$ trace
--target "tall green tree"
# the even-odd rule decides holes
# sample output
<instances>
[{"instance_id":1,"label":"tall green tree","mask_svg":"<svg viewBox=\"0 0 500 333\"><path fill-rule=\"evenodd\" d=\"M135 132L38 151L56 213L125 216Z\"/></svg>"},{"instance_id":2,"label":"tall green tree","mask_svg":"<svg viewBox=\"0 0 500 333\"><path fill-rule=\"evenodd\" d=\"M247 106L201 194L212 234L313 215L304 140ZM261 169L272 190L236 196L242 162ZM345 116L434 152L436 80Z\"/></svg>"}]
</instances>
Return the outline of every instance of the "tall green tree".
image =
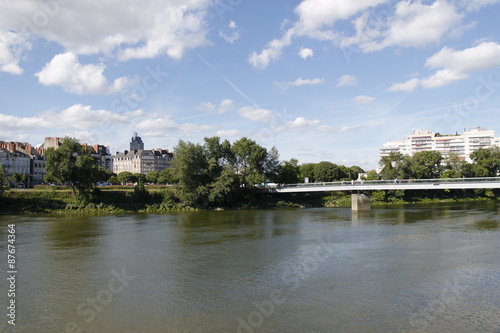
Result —
<instances>
[{"instance_id":1,"label":"tall green tree","mask_svg":"<svg viewBox=\"0 0 500 333\"><path fill-rule=\"evenodd\" d=\"M288 161L284 161L281 166L279 172L279 174L277 182L281 184L286 184L299 183L301 180L299 174L300 176L300 168L298 164L298 160L294 158L293 158Z\"/></svg>"},{"instance_id":2,"label":"tall green tree","mask_svg":"<svg viewBox=\"0 0 500 333\"><path fill-rule=\"evenodd\" d=\"M156 184L158 182L159 176L159 172L157 171L150 171L146 176L146 181L149 183Z\"/></svg>"},{"instance_id":3,"label":"tall green tree","mask_svg":"<svg viewBox=\"0 0 500 333\"><path fill-rule=\"evenodd\" d=\"M259 145L254 141L243 136L243 138L233 143L232 148L235 158L235 164L236 172L240 175L241 183L248 187L257 184L264 183L268 175L266 175L266 164L269 159L268 151L263 147Z\"/></svg>"},{"instance_id":4,"label":"tall green tree","mask_svg":"<svg viewBox=\"0 0 500 333\"><path fill-rule=\"evenodd\" d=\"M8 185L8 178L3 165L1 163L0 165L0 196L2 196L4 192Z\"/></svg>"},{"instance_id":5,"label":"tall green tree","mask_svg":"<svg viewBox=\"0 0 500 333\"><path fill-rule=\"evenodd\" d=\"M316 164L312 163L307 163L305 164L301 164L299 167L299 171L300 171L299 175L301 182L305 182L305 180L307 177L310 183L311 181L311 183L315 181L314 169Z\"/></svg>"},{"instance_id":6,"label":"tall green tree","mask_svg":"<svg viewBox=\"0 0 500 333\"><path fill-rule=\"evenodd\" d=\"M383 156L380 160L379 164L382 169L380 173L380 177L387 180L398 179L407 179L412 177L411 172L411 158L398 152L392 152L387 156Z\"/></svg>"},{"instance_id":7,"label":"tall green tree","mask_svg":"<svg viewBox=\"0 0 500 333\"><path fill-rule=\"evenodd\" d=\"M87 147L82 146L75 138L65 137L62 145L56 150L50 147L46 152L46 163L45 167L46 173L45 179L49 182L53 181L69 184L75 194L79 194L84 198L88 198L88 192L99 177L99 171L97 159L91 156L91 149Z\"/></svg>"},{"instance_id":8,"label":"tall green tree","mask_svg":"<svg viewBox=\"0 0 500 333\"><path fill-rule=\"evenodd\" d=\"M137 182L136 181L135 175L128 171L123 171L118 174L117 177L118 182L122 184L123 185L130 182L133 183Z\"/></svg>"},{"instance_id":9,"label":"tall green tree","mask_svg":"<svg viewBox=\"0 0 500 333\"><path fill-rule=\"evenodd\" d=\"M419 179L431 179L440 178L441 171L442 167L441 168L442 154L438 151L422 151L414 154L411 159L411 165L410 169L412 174L412 178Z\"/></svg>"},{"instance_id":10,"label":"tall green tree","mask_svg":"<svg viewBox=\"0 0 500 333\"><path fill-rule=\"evenodd\" d=\"M333 163L326 161L322 161L315 165L314 172L316 182L331 182L343 178L344 173L341 170L339 166Z\"/></svg>"},{"instance_id":11,"label":"tall green tree","mask_svg":"<svg viewBox=\"0 0 500 333\"><path fill-rule=\"evenodd\" d=\"M475 167L476 176L481 177L487 176L492 177L496 176L498 171L500 168L500 147L494 147L488 148L481 148L474 152L470 156L472 160L473 160L477 167Z\"/></svg>"},{"instance_id":12,"label":"tall green tree","mask_svg":"<svg viewBox=\"0 0 500 333\"><path fill-rule=\"evenodd\" d=\"M441 178L455 178L472 177L474 176L473 172L473 168L471 164L464 160L460 158L458 154L451 153L443 160L444 164L442 169Z\"/></svg>"}]
</instances>

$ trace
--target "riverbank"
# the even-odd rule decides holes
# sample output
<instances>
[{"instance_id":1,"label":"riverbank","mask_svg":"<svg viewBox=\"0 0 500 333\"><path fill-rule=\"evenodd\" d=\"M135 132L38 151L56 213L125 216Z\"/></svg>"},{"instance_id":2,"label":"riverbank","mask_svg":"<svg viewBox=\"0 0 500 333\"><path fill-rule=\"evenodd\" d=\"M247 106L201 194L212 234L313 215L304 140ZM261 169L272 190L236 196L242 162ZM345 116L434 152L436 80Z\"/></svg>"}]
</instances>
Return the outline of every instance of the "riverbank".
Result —
<instances>
[{"instance_id":1,"label":"riverbank","mask_svg":"<svg viewBox=\"0 0 500 333\"><path fill-rule=\"evenodd\" d=\"M0 201L0 214L41 214L45 213L68 214L107 214L130 213L152 213L159 214L177 211L214 210L237 209L266 209L289 208L328 207L350 207L351 203L350 193L338 192L320 193L322 192L290 194L270 194L262 193L245 202L236 205L224 207L208 207L202 202L196 207L182 203L174 187L159 187L150 189L116 188L104 190L96 189L88 201L83 201L76 198L71 190L62 188L53 188L6 191ZM482 190L452 190L406 191L374 191L369 193L373 207L379 206L413 204L489 200L495 200L500 194L492 190Z\"/></svg>"}]
</instances>

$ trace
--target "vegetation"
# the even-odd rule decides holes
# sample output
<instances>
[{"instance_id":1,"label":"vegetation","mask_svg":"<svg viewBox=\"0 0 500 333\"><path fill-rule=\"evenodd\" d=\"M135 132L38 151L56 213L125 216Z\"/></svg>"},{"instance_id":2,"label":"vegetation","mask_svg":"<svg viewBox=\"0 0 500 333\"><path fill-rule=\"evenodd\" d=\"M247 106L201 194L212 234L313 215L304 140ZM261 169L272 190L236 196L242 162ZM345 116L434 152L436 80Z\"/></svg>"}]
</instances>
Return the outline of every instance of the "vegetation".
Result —
<instances>
[{"instance_id":1,"label":"vegetation","mask_svg":"<svg viewBox=\"0 0 500 333\"><path fill-rule=\"evenodd\" d=\"M8 184L7 176L5 172L4 168L2 164L0 164L0 196L2 196Z\"/></svg>"},{"instance_id":2,"label":"vegetation","mask_svg":"<svg viewBox=\"0 0 500 333\"><path fill-rule=\"evenodd\" d=\"M47 181L68 184L68 188L53 186L27 191L7 191L0 201L0 212L100 212L104 213L129 212L165 212L173 210L184 210L213 208L294 207L327 206L327 207L350 206L350 192L281 194L277 195L268 194L262 189L270 183L284 184L302 182L308 177L310 182L327 182L343 180L355 180L364 170L357 166L349 167L326 161L299 165L298 159L280 162L276 147L268 150L249 138L243 138L231 144L228 140L221 141L218 137L205 138L203 144L199 144L180 140L175 148L176 154L171 166L159 172L154 171L146 175L123 172L117 175L99 168L96 161L85 148L74 139L66 138L60 149L47 151ZM453 154L444 159L439 152L429 151L420 152L410 157L395 152L380 159L381 172L369 171L367 179L428 179L496 176L500 165L500 148L496 148L480 149L471 155L473 162L469 163ZM375 191L370 193L373 205L456 200L495 198L500 192L490 189L471 190ZM10 180L0 167L0 195ZM25 181L23 175L13 174L9 178L16 183ZM98 181L121 185L93 187Z\"/></svg>"},{"instance_id":3,"label":"vegetation","mask_svg":"<svg viewBox=\"0 0 500 333\"><path fill-rule=\"evenodd\" d=\"M91 151L88 147L82 146L75 138L65 137L63 144L58 149L50 148L46 151L46 162L45 169L46 173L45 182L68 183L76 196L77 192L82 199L88 199L88 193L96 182L105 178L106 174L103 169L98 167L98 162L95 158L91 156Z\"/></svg>"}]
</instances>

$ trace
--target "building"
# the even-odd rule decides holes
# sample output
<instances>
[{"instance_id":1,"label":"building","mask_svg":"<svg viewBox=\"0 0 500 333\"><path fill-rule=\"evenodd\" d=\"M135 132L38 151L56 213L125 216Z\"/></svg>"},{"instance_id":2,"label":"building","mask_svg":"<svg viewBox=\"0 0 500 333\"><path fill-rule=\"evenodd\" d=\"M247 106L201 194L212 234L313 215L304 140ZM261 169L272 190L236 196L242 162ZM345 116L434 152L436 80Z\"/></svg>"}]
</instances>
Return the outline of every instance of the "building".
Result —
<instances>
[{"instance_id":1,"label":"building","mask_svg":"<svg viewBox=\"0 0 500 333\"><path fill-rule=\"evenodd\" d=\"M141 137L138 136L136 132L134 132L134 135L131 140L130 145L130 151L139 150L144 150L144 144L141 138Z\"/></svg>"},{"instance_id":2,"label":"building","mask_svg":"<svg viewBox=\"0 0 500 333\"><path fill-rule=\"evenodd\" d=\"M117 174L126 171L133 173L139 173L146 174L152 171L156 171L160 172L164 169L168 168L173 157L173 154L167 150L159 148L158 149L148 150L140 150L124 151L123 153L117 152L112 158L113 172Z\"/></svg>"},{"instance_id":3,"label":"building","mask_svg":"<svg viewBox=\"0 0 500 333\"><path fill-rule=\"evenodd\" d=\"M476 127L464 132L462 135L442 135L434 133L429 130L414 130L412 134L406 136L406 140L398 141L392 141L386 142L380 150L380 157L387 156L392 152L398 152L405 155L413 156L415 153L423 151L439 151L445 159L449 154L457 154L462 159L471 162L470 154L481 148L488 148L494 146L500 146L500 138L495 138L495 131L480 127Z\"/></svg>"},{"instance_id":4,"label":"building","mask_svg":"<svg viewBox=\"0 0 500 333\"><path fill-rule=\"evenodd\" d=\"M95 157L98 161L98 165L106 170L112 170L112 157L109 148L105 146L101 145L93 145L91 146L86 143L82 143L81 145L91 150L91 156ZM37 150L43 155L45 155L45 152L50 148L58 149L62 144L64 142L64 138L54 137L45 137L45 142L37 146Z\"/></svg>"},{"instance_id":5,"label":"building","mask_svg":"<svg viewBox=\"0 0 500 333\"><path fill-rule=\"evenodd\" d=\"M26 174L28 177L28 184L30 186L42 183L45 175L45 157L34 147L32 147L29 143L0 141L0 163L3 165L8 176L10 176L15 173L22 175Z\"/></svg>"}]
</instances>

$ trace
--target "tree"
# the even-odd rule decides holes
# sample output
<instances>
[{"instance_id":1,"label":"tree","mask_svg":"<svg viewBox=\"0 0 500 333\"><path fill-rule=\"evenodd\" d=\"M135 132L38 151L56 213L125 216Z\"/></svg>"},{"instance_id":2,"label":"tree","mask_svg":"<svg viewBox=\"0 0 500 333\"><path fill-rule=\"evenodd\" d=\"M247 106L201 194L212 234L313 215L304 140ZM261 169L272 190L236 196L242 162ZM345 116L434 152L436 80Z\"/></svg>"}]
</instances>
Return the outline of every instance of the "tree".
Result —
<instances>
[{"instance_id":1,"label":"tree","mask_svg":"<svg viewBox=\"0 0 500 333\"><path fill-rule=\"evenodd\" d=\"M478 177L484 176L488 177L492 177L496 176L498 171L500 168L500 147L495 147L488 148L481 148L474 152L470 156L471 158L477 166L475 169Z\"/></svg>"},{"instance_id":2,"label":"tree","mask_svg":"<svg viewBox=\"0 0 500 333\"><path fill-rule=\"evenodd\" d=\"M233 143L232 150L235 156L235 164L236 172L240 175L241 181L246 187L258 184L264 183L266 177L265 172L265 164L268 157L267 150L259 145L254 141L245 137Z\"/></svg>"},{"instance_id":3,"label":"tree","mask_svg":"<svg viewBox=\"0 0 500 333\"><path fill-rule=\"evenodd\" d=\"M301 180L305 182L305 179L308 178L310 183L315 181L314 169L316 164L312 163L307 163L299 166L299 172L300 170L299 176Z\"/></svg>"},{"instance_id":4,"label":"tree","mask_svg":"<svg viewBox=\"0 0 500 333\"><path fill-rule=\"evenodd\" d=\"M150 171L146 176L146 182L150 183L155 184L158 182L159 174L159 172L157 171Z\"/></svg>"},{"instance_id":5,"label":"tree","mask_svg":"<svg viewBox=\"0 0 500 333\"><path fill-rule=\"evenodd\" d=\"M8 178L6 174L5 170L2 164L0 164L0 196L4 194L5 189L8 184Z\"/></svg>"},{"instance_id":6,"label":"tree","mask_svg":"<svg viewBox=\"0 0 500 333\"><path fill-rule=\"evenodd\" d=\"M135 182L135 178L133 174L131 172L127 171L123 171L118 174L117 177L118 182L122 184L123 185L130 182Z\"/></svg>"},{"instance_id":7,"label":"tree","mask_svg":"<svg viewBox=\"0 0 500 333\"><path fill-rule=\"evenodd\" d=\"M342 175L341 171L338 165L325 161L323 161L315 165L314 171L315 179L316 182L329 182L340 179Z\"/></svg>"},{"instance_id":8,"label":"tree","mask_svg":"<svg viewBox=\"0 0 500 333\"><path fill-rule=\"evenodd\" d=\"M444 161L443 169L441 175L442 178L454 178L473 177L473 169L471 164L464 160L460 158L458 154L450 153Z\"/></svg>"},{"instance_id":9,"label":"tree","mask_svg":"<svg viewBox=\"0 0 500 333\"><path fill-rule=\"evenodd\" d=\"M99 175L98 163L97 159L91 156L91 149L82 146L75 138L65 137L63 143L58 149L50 148L46 151L46 163L45 167L46 173L46 182L54 181L64 183L69 183L74 193L81 195L85 200L88 196L88 191L92 188L94 183L97 182Z\"/></svg>"},{"instance_id":10,"label":"tree","mask_svg":"<svg viewBox=\"0 0 500 333\"><path fill-rule=\"evenodd\" d=\"M442 156L439 151L423 151L415 153L411 160L411 167L412 177L418 179L432 179L440 177L441 169L441 164Z\"/></svg>"},{"instance_id":11,"label":"tree","mask_svg":"<svg viewBox=\"0 0 500 333\"><path fill-rule=\"evenodd\" d=\"M383 179L404 179L411 178L411 169L410 171L411 163L411 158L398 152L392 152L387 156L383 156L379 163L382 170L380 173L380 177Z\"/></svg>"},{"instance_id":12,"label":"tree","mask_svg":"<svg viewBox=\"0 0 500 333\"><path fill-rule=\"evenodd\" d=\"M361 173L365 173L365 172L361 167L357 166L351 166L349 169L349 178L354 180L358 179L358 175Z\"/></svg>"},{"instance_id":13,"label":"tree","mask_svg":"<svg viewBox=\"0 0 500 333\"><path fill-rule=\"evenodd\" d=\"M160 173L157 182L159 184L171 184L175 183L175 181L172 168L165 168L167 169L163 169Z\"/></svg>"},{"instance_id":14,"label":"tree","mask_svg":"<svg viewBox=\"0 0 500 333\"><path fill-rule=\"evenodd\" d=\"M277 182L281 184L289 184L296 183L300 182L300 178L299 176L300 172L300 168L298 165L298 160L293 158L289 160L291 161L284 161L280 168L278 177Z\"/></svg>"},{"instance_id":15,"label":"tree","mask_svg":"<svg viewBox=\"0 0 500 333\"><path fill-rule=\"evenodd\" d=\"M17 172L13 173L10 177L10 179L15 183L15 187L17 187L17 184L21 182L21 175L18 173Z\"/></svg>"},{"instance_id":16,"label":"tree","mask_svg":"<svg viewBox=\"0 0 500 333\"><path fill-rule=\"evenodd\" d=\"M22 173L24 174L21 177L21 181L23 184L26 189L27 187L27 185L29 181L29 178L27 174L26 173Z\"/></svg>"}]
</instances>

